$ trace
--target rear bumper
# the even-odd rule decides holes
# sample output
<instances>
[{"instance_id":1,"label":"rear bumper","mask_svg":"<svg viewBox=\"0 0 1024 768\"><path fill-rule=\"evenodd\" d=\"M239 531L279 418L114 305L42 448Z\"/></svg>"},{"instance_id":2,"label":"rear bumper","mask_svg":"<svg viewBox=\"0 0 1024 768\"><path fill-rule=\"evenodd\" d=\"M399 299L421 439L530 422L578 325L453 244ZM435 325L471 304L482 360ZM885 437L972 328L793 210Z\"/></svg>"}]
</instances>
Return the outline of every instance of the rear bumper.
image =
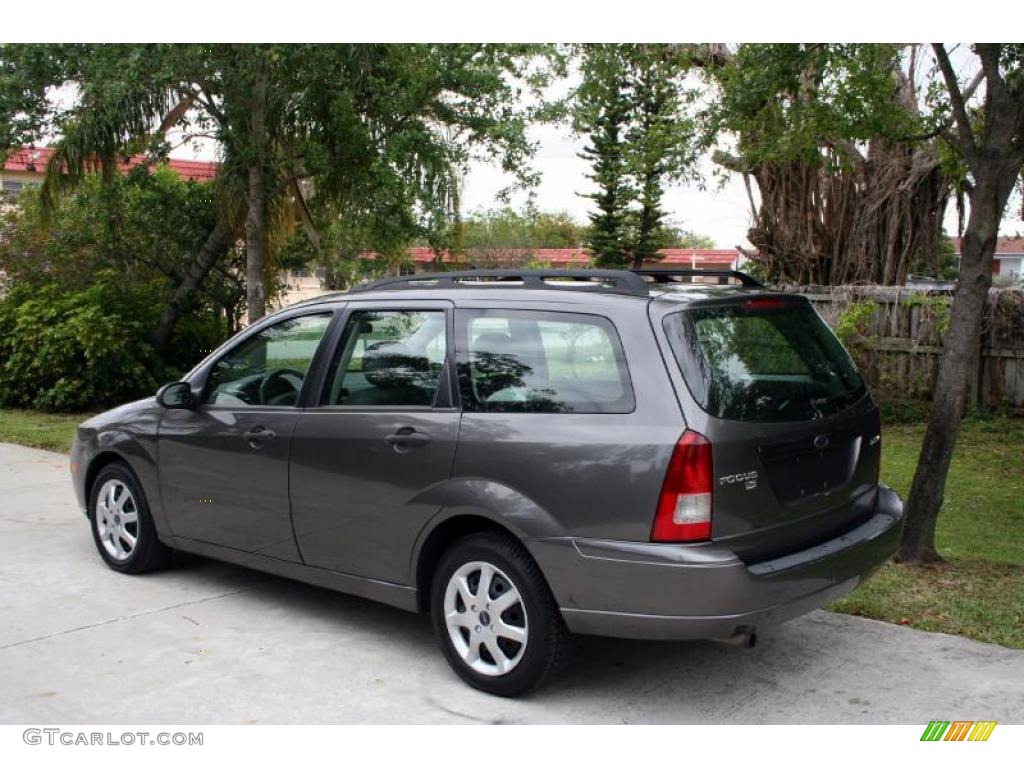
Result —
<instances>
[{"instance_id":1,"label":"rear bumper","mask_svg":"<svg viewBox=\"0 0 1024 768\"><path fill-rule=\"evenodd\" d=\"M892 555L899 543L903 525L902 503L894 491L879 485L873 516L849 532L803 551L748 566L727 549L714 544L680 545L570 538L528 540L526 544L547 577L568 627L575 632L619 637L667 640L725 638L793 618L849 593Z\"/></svg>"}]
</instances>

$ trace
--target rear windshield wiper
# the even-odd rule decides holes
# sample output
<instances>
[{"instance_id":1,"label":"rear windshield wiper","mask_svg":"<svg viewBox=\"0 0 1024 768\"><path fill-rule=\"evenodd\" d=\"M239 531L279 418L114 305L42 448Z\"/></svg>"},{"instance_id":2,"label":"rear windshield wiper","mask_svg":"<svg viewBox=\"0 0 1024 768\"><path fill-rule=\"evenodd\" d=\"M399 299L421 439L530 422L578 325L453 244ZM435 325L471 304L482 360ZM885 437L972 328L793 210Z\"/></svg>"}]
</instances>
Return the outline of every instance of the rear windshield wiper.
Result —
<instances>
[{"instance_id":1,"label":"rear windshield wiper","mask_svg":"<svg viewBox=\"0 0 1024 768\"><path fill-rule=\"evenodd\" d=\"M821 416L821 406L830 405L837 402L848 403L856 393L850 391L818 398L811 398L810 403L812 407L819 416Z\"/></svg>"}]
</instances>

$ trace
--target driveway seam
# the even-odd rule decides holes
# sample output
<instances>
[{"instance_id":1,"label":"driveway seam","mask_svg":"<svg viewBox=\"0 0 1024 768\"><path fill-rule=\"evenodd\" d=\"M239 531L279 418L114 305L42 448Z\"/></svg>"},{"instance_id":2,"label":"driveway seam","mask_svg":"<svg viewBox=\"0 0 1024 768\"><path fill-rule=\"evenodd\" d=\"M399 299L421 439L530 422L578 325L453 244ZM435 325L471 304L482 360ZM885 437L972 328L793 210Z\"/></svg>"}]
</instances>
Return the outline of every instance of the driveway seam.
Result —
<instances>
[{"instance_id":1,"label":"driveway seam","mask_svg":"<svg viewBox=\"0 0 1024 768\"><path fill-rule=\"evenodd\" d=\"M261 584L208 596L206 597L137 613L55 632L45 635L27 639L0 646L0 651L49 639L81 631L117 623L123 621L156 614L188 606L195 605L260 589L266 585Z\"/></svg>"}]
</instances>

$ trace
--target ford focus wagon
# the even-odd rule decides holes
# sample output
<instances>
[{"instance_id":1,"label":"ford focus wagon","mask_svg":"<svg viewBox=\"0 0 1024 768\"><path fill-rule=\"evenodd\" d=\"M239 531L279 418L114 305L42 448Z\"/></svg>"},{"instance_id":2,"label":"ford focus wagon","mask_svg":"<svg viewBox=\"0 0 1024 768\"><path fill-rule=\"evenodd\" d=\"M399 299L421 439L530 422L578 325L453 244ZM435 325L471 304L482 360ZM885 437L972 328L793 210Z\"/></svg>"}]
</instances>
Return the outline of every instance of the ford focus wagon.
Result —
<instances>
[{"instance_id":1,"label":"ford focus wagon","mask_svg":"<svg viewBox=\"0 0 1024 768\"><path fill-rule=\"evenodd\" d=\"M139 573L160 567L173 549L192 552L430 614L446 660L467 683L494 694L518 695L544 682L565 664L572 633L666 640L724 639L751 644L759 629L809 611L851 591L894 552L902 532L902 504L894 492L879 483L879 412L847 353L804 297L768 291L746 275L730 271L548 271L446 273L392 278L287 308L242 331L188 374L151 397L104 413L80 425L71 454L74 485L101 557L117 572Z\"/></svg>"}]
</instances>

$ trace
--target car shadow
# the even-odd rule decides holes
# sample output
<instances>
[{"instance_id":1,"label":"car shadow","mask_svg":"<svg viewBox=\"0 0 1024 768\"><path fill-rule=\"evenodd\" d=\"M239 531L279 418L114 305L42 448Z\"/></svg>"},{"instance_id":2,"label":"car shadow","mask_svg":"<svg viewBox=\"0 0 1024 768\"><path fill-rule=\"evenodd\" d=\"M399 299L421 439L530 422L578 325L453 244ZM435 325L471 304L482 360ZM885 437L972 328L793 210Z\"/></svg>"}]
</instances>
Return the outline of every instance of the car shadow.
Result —
<instances>
[{"instance_id":1,"label":"car shadow","mask_svg":"<svg viewBox=\"0 0 1024 768\"><path fill-rule=\"evenodd\" d=\"M779 653L786 642L787 624L760 635L758 645L753 650L711 641L667 642L618 639L589 636L574 636L574 659L558 684L538 691L530 699L550 701L586 694L621 693L624 689L642 693L670 681L673 687L683 688L698 682L705 689L709 679L720 677L726 687L742 677L744 686L756 686L758 682L773 683L772 662L789 653ZM246 592L254 592L288 610L358 635L387 637L390 645L416 659L431 658L444 665L429 615L411 613L370 600L190 554L178 553L168 574L206 579L226 587L246 583ZM805 647L808 655L821 649ZM834 646L827 655L834 657Z\"/></svg>"}]
</instances>

